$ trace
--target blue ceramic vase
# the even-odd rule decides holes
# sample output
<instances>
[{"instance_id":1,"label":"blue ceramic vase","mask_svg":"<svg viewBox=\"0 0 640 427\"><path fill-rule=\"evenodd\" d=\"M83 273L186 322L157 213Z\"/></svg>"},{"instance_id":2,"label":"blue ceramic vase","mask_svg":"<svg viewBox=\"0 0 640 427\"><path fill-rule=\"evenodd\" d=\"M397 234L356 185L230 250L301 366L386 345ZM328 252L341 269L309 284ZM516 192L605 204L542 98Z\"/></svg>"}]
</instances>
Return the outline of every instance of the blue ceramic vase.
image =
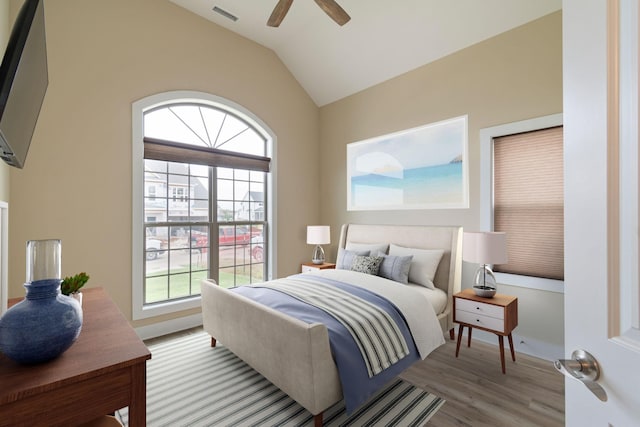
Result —
<instances>
[{"instance_id":1,"label":"blue ceramic vase","mask_svg":"<svg viewBox=\"0 0 640 427\"><path fill-rule=\"evenodd\" d=\"M26 291L26 298L13 306L0 318L0 351L14 361L24 364L35 364L44 362L54 359L68 349L76 340L80 333L83 318L80 304L75 299L61 294L60 289L61 279L46 279L24 284Z\"/></svg>"}]
</instances>

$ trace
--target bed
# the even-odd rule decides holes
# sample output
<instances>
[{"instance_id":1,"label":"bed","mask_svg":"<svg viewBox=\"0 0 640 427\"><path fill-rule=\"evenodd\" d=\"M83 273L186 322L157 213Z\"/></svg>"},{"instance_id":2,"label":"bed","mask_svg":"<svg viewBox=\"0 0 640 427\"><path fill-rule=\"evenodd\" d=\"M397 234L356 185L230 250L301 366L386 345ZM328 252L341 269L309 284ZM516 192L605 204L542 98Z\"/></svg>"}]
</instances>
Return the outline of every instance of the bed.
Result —
<instances>
[{"instance_id":1,"label":"bed","mask_svg":"<svg viewBox=\"0 0 640 427\"><path fill-rule=\"evenodd\" d=\"M330 332L325 324L314 321L304 321L233 291L221 288L212 280L203 280L202 287L203 327L212 338L211 345L220 342L314 415L315 425L322 425L322 412L343 398L343 390L338 372L337 363L329 341ZM342 228L338 248L337 269L302 274L276 280L315 281L354 280L362 276L362 283L374 282L372 286L382 286L382 282L388 282L398 290L398 284L387 278L368 276L364 273L350 271L349 262L368 258L359 254L378 255L385 253L395 261L408 256L412 260L406 276L407 284L400 293L411 293L410 287L417 286L422 294L435 295L426 302L419 297L414 299L435 308L419 310L413 323L429 323L430 331L415 339L419 357L423 359L432 349L444 342L443 335L447 333L453 338L452 295L460 290L462 227L344 224ZM425 265L432 270L431 285L433 289L426 290L428 283L414 284ZM432 258L434 252L442 253L433 267L421 262L425 254Z\"/></svg>"}]
</instances>

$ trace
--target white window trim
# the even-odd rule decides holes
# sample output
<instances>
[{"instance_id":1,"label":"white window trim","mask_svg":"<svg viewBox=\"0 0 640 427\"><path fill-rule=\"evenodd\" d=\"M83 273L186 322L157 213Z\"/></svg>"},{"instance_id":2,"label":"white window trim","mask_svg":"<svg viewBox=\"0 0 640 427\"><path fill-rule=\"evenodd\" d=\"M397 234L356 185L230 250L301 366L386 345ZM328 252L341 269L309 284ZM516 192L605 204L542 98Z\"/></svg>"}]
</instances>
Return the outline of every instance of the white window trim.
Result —
<instances>
[{"instance_id":1,"label":"white window trim","mask_svg":"<svg viewBox=\"0 0 640 427\"><path fill-rule=\"evenodd\" d=\"M480 130L480 231L493 231L493 209L494 205L493 184L493 140L498 137L563 125L563 115L561 113L500 125ZM535 277L495 272L496 281L501 284L560 293L564 293L564 281Z\"/></svg>"},{"instance_id":2,"label":"white window trim","mask_svg":"<svg viewBox=\"0 0 640 427\"><path fill-rule=\"evenodd\" d=\"M138 320L200 307L202 299L198 296L177 301L156 304L145 307L143 303L144 299L142 282L144 257L143 224L144 209L143 202L144 163L143 120L144 112L148 110L168 103L187 102L207 103L214 107L225 110L233 109L235 114L247 122L253 125L257 131L263 130L267 139L271 141L267 146L267 156L271 158L271 169L267 177L267 190L272 202L268 204L268 216L271 220L268 227L269 255L268 259L269 265L268 269L269 275L266 280L276 277L277 255L273 249L276 245L277 230L276 219L277 194L274 185L277 167L277 162L273 155L276 151L276 135L265 123L244 107L228 99L203 92L193 91L171 91L150 96L139 100L132 103L132 283L132 320Z\"/></svg>"}]
</instances>

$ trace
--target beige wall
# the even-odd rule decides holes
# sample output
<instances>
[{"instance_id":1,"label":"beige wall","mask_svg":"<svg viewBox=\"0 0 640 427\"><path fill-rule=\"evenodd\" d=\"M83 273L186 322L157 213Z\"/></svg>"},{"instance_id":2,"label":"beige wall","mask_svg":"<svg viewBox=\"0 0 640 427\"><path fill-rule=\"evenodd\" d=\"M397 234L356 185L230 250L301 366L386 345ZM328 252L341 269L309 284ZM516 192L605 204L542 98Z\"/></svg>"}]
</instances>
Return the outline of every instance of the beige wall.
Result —
<instances>
[{"instance_id":1,"label":"beige wall","mask_svg":"<svg viewBox=\"0 0 640 427\"><path fill-rule=\"evenodd\" d=\"M58 0L45 3L50 83L25 169L10 171L10 296L23 296L24 246L27 239L63 238L63 274L85 271L91 275L90 286L104 286L128 318L131 314L131 102L150 95L171 90L199 90L227 98L252 111L277 134L276 160L278 276L295 273L310 251L304 237L306 224L323 222L332 225L332 241L337 242L339 225L345 222L435 224L459 224L471 230L479 227L479 129L562 111L561 64L561 13L556 13L318 110L273 52L201 19L165 0L111 0L107 2L80 0ZM345 147L348 143L464 114L469 114L470 208L458 210L346 212ZM516 333L556 345L563 344L562 295L503 286L500 290L520 297L520 325ZM3 186L9 188L7 173L0 165L0 200ZM168 317L163 317L133 323L139 327ZM465 265L464 279L467 283L474 268ZM327 248L328 259L335 257L335 245ZM14 13L22 1L10 0Z\"/></svg>"},{"instance_id":2,"label":"beige wall","mask_svg":"<svg viewBox=\"0 0 640 427\"><path fill-rule=\"evenodd\" d=\"M12 26L13 20L10 14L9 0L2 0L0 3L0 52L3 53L8 41L10 30ZM10 188L10 167L0 160L0 201L9 202Z\"/></svg>"},{"instance_id":3,"label":"beige wall","mask_svg":"<svg viewBox=\"0 0 640 427\"><path fill-rule=\"evenodd\" d=\"M277 135L276 160L278 273L282 275L295 273L309 250L304 240L306 224L319 221L319 141L319 110L273 52L215 25L165 0L57 0L45 2L50 83L24 170L11 169L10 244L10 296L23 296L25 242L29 239L61 238L63 242L63 275L86 271L91 277L89 286L104 286L127 317L131 318L131 192L131 103L153 94L175 90L196 90L218 95L241 105L259 117ZM165 318L157 318L134 323L140 326Z\"/></svg>"},{"instance_id":4,"label":"beige wall","mask_svg":"<svg viewBox=\"0 0 640 427\"><path fill-rule=\"evenodd\" d=\"M460 225L470 230L478 230L480 222L479 206L480 202L479 130L487 127L562 112L562 45L561 11L560 11L461 51L372 88L321 108L321 204L323 221L338 230L340 224L349 222ZM453 210L370 211L346 212L346 144L357 141L461 115L468 115L470 208ZM558 346L563 346L563 295L502 285L500 291L518 296L520 305L520 323L516 333ZM465 265L462 287L467 287L475 268ZM335 244L326 252L330 259L335 256Z\"/></svg>"}]
</instances>

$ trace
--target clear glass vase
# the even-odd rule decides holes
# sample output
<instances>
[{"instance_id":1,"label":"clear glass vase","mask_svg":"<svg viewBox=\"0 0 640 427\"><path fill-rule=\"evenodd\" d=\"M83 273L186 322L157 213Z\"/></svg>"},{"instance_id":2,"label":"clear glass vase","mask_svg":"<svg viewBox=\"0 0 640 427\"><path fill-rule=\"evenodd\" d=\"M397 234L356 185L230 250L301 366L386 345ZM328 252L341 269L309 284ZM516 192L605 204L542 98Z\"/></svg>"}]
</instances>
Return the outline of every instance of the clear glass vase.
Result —
<instances>
[{"instance_id":1,"label":"clear glass vase","mask_svg":"<svg viewBox=\"0 0 640 427\"><path fill-rule=\"evenodd\" d=\"M48 240L30 240L27 242L26 255L26 283L29 283L41 280L54 279L61 279L61 240L57 239L50 239Z\"/></svg>"}]
</instances>

